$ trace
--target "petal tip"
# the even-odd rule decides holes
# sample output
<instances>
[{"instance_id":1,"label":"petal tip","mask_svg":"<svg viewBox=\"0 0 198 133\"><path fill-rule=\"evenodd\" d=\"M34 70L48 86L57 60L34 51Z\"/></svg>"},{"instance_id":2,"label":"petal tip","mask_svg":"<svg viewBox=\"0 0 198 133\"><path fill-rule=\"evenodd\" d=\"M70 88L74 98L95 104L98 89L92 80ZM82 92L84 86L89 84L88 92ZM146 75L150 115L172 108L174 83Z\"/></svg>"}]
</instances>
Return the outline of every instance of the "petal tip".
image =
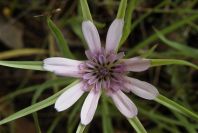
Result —
<instances>
[{"instance_id":1,"label":"petal tip","mask_svg":"<svg viewBox=\"0 0 198 133\"><path fill-rule=\"evenodd\" d=\"M110 26L107 33L106 42L106 48L105 48L107 52L113 51L117 51L116 50L118 47L120 40L121 39L124 25L124 20L122 19L115 19Z\"/></svg>"},{"instance_id":2,"label":"petal tip","mask_svg":"<svg viewBox=\"0 0 198 133\"><path fill-rule=\"evenodd\" d=\"M81 124L86 126L87 125L91 122L89 121L88 121L81 119Z\"/></svg>"},{"instance_id":3,"label":"petal tip","mask_svg":"<svg viewBox=\"0 0 198 133\"><path fill-rule=\"evenodd\" d=\"M65 110L60 107L56 105L58 104L55 104L54 108L55 108L57 112L60 112Z\"/></svg>"}]
</instances>

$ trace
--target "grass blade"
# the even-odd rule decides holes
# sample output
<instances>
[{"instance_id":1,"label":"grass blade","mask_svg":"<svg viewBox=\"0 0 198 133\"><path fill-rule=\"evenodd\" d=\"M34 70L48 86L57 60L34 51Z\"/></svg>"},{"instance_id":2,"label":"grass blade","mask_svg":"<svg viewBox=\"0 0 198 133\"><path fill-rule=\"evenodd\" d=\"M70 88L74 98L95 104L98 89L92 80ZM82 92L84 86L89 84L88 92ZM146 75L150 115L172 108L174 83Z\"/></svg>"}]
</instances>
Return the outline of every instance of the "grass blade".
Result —
<instances>
[{"instance_id":1,"label":"grass blade","mask_svg":"<svg viewBox=\"0 0 198 133\"><path fill-rule=\"evenodd\" d=\"M176 21L176 22L169 26L159 31L163 34L163 35L171 32L183 26L189 22L190 21L196 20L198 18L198 14L196 14L185 18L181 20ZM158 39L157 33L155 33L153 34L146 39L135 46L135 47L128 51L128 55L127 53L126 57L130 57L136 53L137 51L146 46L150 44L154 41Z\"/></svg>"},{"instance_id":2,"label":"grass blade","mask_svg":"<svg viewBox=\"0 0 198 133\"><path fill-rule=\"evenodd\" d=\"M47 133L53 133L54 131L54 130L59 123L62 118L63 118L63 115L61 114L59 114L53 121L48 130L47 129Z\"/></svg>"},{"instance_id":3,"label":"grass blade","mask_svg":"<svg viewBox=\"0 0 198 133\"><path fill-rule=\"evenodd\" d=\"M154 100L157 102L169 108L170 109L174 110L180 113L185 115L190 118L192 118L196 120L198 120L198 114L195 113L182 106L175 102L169 99L162 95L160 95Z\"/></svg>"},{"instance_id":4,"label":"grass blade","mask_svg":"<svg viewBox=\"0 0 198 133\"><path fill-rule=\"evenodd\" d=\"M49 80L42 84L38 85L36 85L32 86L17 90L7 95L4 95L6 96L0 98L0 103L10 99L11 100L17 96L20 95L31 92L36 90L42 86L43 90L44 89L48 88L54 85L60 85L58 86L63 85L65 85L70 83L75 80L71 79L65 78L60 78L58 79Z\"/></svg>"},{"instance_id":5,"label":"grass blade","mask_svg":"<svg viewBox=\"0 0 198 133\"><path fill-rule=\"evenodd\" d=\"M40 49L27 48L23 48L23 49L10 50L3 52L0 53L0 58L1 60L10 58L14 58L24 56L35 55L46 54L47 52L46 50Z\"/></svg>"},{"instance_id":6,"label":"grass blade","mask_svg":"<svg viewBox=\"0 0 198 133\"><path fill-rule=\"evenodd\" d=\"M68 121L67 132L69 133L73 133L75 129L77 124L78 124L79 120L78 116L77 118L76 115L77 114L80 112L82 105L84 101L83 99L85 98L80 98L78 102L76 103L71 111L69 117L68 115L68 119L67 123Z\"/></svg>"},{"instance_id":7,"label":"grass blade","mask_svg":"<svg viewBox=\"0 0 198 133\"><path fill-rule=\"evenodd\" d=\"M147 133L147 132L137 117L133 117L135 118L128 119L129 122L133 127L136 131L138 133Z\"/></svg>"},{"instance_id":8,"label":"grass blade","mask_svg":"<svg viewBox=\"0 0 198 133\"><path fill-rule=\"evenodd\" d=\"M74 59L74 56L70 50L66 41L64 38L64 37L61 31L60 30L53 22L49 17L47 20L47 22L49 27L52 33L56 39L58 44L58 46L61 52L64 57Z\"/></svg>"},{"instance_id":9,"label":"grass blade","mask_svg":"<svg viewBox=\"0 0 198 133\"><path fill-rule=\"evenodd\" d=\"M14 120L30 114L37 111L47 107L55 103L56 100L60 94L64 92L64 91L68 89L79 82L79 80L74 81L72 84L71 84L60 91L56 93L48 98L42 101L30 106L15 113L11 115L0 121L0 125L7 123Z\"/></svg>"},{"instance_id":10,"label":"grass blade","mask_svg":"<svg viewBox=\"0 0 198 133\"><path fill-rule=\"evenodd\" d=\"M183 53L182 54L187 56L190 57L194 58L198 58L198 50L184 45L173 41L171 41L165 38L161 32L155 29L156 32L158 37L167 45L179 51L181 52L179 53Z\"/></svg>"}]
</instances>

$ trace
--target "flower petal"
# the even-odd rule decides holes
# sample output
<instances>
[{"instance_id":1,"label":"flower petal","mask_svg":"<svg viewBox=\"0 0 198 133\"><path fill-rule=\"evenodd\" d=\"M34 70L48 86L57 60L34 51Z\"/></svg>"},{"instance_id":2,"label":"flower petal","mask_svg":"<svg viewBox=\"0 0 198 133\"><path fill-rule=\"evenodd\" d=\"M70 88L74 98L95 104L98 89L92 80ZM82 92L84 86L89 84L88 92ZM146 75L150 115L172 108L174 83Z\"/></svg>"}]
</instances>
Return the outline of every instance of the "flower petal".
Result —
<instances>
[{"instance_id":1,"label":"flower petal","mask_svg":"<svg viewBox=\"0 0 198 133\"><path fill-rule=\"evenodd\" d=\"M96 90L92 89L86 98L82 107L81 112L81 123L84 125L88 125L91 121L92 120L96 110L98 103L101 93L99 90L99 92L95 92L95 91Z\"/></svg>"},{"instance_id":2,"label":"flower petal","mask_svg":"<svg viewBox=\"0 0 198 133\"><path fill-rule=\"evenodd\" d=\"M150 64L151 64L149 59L144 59L140 57L133 57L135 58L126 59L122 59L122 60L126 65L126 71L140 72L143 71L147 70L150 66Z\"/></svg>"},{"instance_id":3,"label":"flower petal","mask_svg":"<svg viewBox=\"0 0 198 133\"><path fill-rule=\"evenodd\" d=\"M44 62L44 66L43 67L45 70L53 72L58 75L64 76L77 77L81 77L80 70L79 71L79 66L82 62L83 61L79 61L65 58L57 57L51 57L53 58L48 58L43 61Z\"/></svg>"},{"instance_id":4,"label":"flower petal","mask_svg":"<svg viewBox=\"0 0 198 133\"><path fill-rule=\"evenodd\" d=\"M124 24L124 20L122 19L115 19L110 26L110 27L107 34L106 43L106 52L115 51L116 51L117 47L118 47L120 40L122 36L122 33Z\"/></svg>"},{"instance_id":5,"label":"flower petal","mask_svg":"<svg viewBox=\"0 0 198 133\"><path fill-rule=\"evenodd\" d=\"M151 100L155 99L158 95L159 93L157 89L152 85L146 82L138 80L138 79L131 78L127 77L128 80L130 84L125 84L126 88L128 89L138 96L143 98L146 99Z\"/></svg>"},{"instance_id":6,"label":"flower petal","mask_svg":"<svg viewBox=\"0 0 198 133\"><path fill-rule=\"evenodd\" d=\"M111 94L111 97L116 106L121 113L128 118L131 118L137 115L137 111L138 112L136 107L134 103L120 90L117 91Z\"/></svg>"},{"instance_id":7,"label":"flower petal","mask_svg":"<svg viewBox=\"0 0 198 133\"><path fill-rule=\"evenodd\" d=\"M83 34L88 45L90 50L93 52L100 52L101 50L101 44L99 34L94 24L90 21L83 21L82 26L82 28Z\"/></svg>"},{"instance_id":8,"label":"flower petal","mask_svg":"<svg viewBox=\"0 0 198 133\"><path fill-rule=\"evenodd\" d=\"M81 61L75 60L66 58L58 57L50 57L52 58L48 58L43 61L45 63L43 64L52 65L59 65L64 66L62 65L67 66L77 66L83 62Z\"/></svg>"},{"instance_id":9,"label":"flower petal","mask_svg":"<svg viewBox=\"0 0 198 133\"><path fill-rule=\"evenodd\" d=\"M83 83L81 82L73 86L69 89L67 90L60 96L59 97L56 101L55 105L55 109L59 112L65 110L71 106L81 97L84 92L82 89Z\"/></svg>"}]
</instances>

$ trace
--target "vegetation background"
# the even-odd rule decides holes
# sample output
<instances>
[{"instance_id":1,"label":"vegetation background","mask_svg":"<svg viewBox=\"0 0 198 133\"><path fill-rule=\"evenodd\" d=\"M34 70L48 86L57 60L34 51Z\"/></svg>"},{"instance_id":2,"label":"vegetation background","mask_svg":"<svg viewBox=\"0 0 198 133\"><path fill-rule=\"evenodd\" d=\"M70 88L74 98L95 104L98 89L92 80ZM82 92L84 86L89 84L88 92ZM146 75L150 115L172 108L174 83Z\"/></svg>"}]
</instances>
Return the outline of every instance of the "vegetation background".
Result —
<instances>
[{"instance_id":1,"label":"vegetation background","mask_svg":"<svg viewBox=\"0 0 198 133\"><path fill-rule=\"evenodd\" d=\"M22 61L26 60L35 61L44 59L51 56L62 56L55 40L48 27L46 17L51 15L51 18L61 30L73 54L79 59L85 59L84 51L86 46L81 30L82 14L79 0L62 0L58 1L54 0L0 0L0 60L13 60ZM128 0L126 16L126 25L121 43L123 44L120 50L125 52L127 57L139 56L140 55L149 58L159 58L182 59L198 65L198 0L138 0L134 6L133 0ZM4 67L0 66L0 120L22 109L48 97L70 83L72 79L58 77L49 73L37 71L23 70ZM192 67L172 65L152 68L145 72L141 73L132 73L132 76L151 83L157 87L160 93L188 108L198 112L198 72ZM61 113L56 112L53 106L48 107L31 115L26 116L4 125L0 125L0 133L34 133L38 132L47 133L74 133L78 125L81 107L84 97L70 109ZM198 122L183 116L164 107L153 101L149 101L139 98L134 95L130 95L136 105L138 106L139 112L138 116L147 131L151 133L198 133ZM94 133L109 133L108 131L115 133L128 133L134 131L128 122L112 104L103 105L101 101L92 123L87 127L85 132ZM104 44L106 33L109 26L115 18L120 1L116 0L88 0L89 5L93 18L101 36L103 45ZM108 108L108 112L103 109L104 105Z\"/></svg>"}]
</instances>

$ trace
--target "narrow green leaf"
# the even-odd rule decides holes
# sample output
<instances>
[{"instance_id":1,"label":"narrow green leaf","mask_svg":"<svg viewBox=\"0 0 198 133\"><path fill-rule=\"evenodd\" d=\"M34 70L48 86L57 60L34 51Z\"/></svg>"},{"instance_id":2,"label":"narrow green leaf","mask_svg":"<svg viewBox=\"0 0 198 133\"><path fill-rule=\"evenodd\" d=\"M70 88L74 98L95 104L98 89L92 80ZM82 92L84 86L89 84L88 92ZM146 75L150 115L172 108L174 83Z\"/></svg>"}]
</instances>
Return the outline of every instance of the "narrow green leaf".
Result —
<instances>
[{"instance_id":1,"label":"narrow green leaf","mask_svg":"<svg viewBox=\"0 0 198 133\"><path fill-rule=\"evenodd\" d=\"M5 101L11 99L11 100L17 96L20 95L31 92L36 90L42 86L44 88L42 89L48 88L54 85L60 85L58 86L63 85L65 85L70 83L75 80L72 79L64 78L57 78L59 79L49 80L42 84L38 85L36 85L29 87L17 90L13 92L8 94L9 95L5 95L5 96L0 98L0 103Z\"/></svg>"},{"instance_id":2,"label":"narrow green leaf","mask_svg":"<svg viewBox=\"0 0 198 133\"><path fill-rule=\"evenodd\" d=\"M27 48L21 48L23 49L18 49L10 50L3 52L0 53L0 58L1 60L5 59L3 60L10 58L14 58L23 56L36 55L46 54L48 52L45 50L41 49Z\"/></svg>"},{"instance_id":3,"label":"narrow green leaf","mask_svg":"<svg viewBox=\"0 0 198 133\"><path fill-rule=\"evenodd\" d=\"M93 21L92 18L89 8L87 1L88 0L80 0L81 7L83 16L83 18L86 22L88 20Z\"/></svg>"},{"instance_id":4,"label":"narrow green leaf","mask_svg":"<svg viewBox=\"0 0 198 133\"><path fill-rule=\"evenodd\" d=\"M195 113L186 108L171 100L162 95L158 95L160 96L156 97L155 101L167 107L180 113L185 115L190 118L192 118L196 120L198 120L198 114Z\"/></svg>"},{"instance_id":5,"label":"narrow green leaf","mask_svg":"<svg viewBox=\"0 0 198 133\"><path fill-rule=\"evenodd\" d=\"M129 122L133 127L136 131L138 133L147 133L147 132L137 117L132 117L134 118L128 119Z\"/></svg>"},{"instance_id":6,"label":"narrow green leaf","mask_svg":"<svg viewBox=\"0 0 198 133\"><path fill-rule=\"evenodd\" d=\"M35 104L37 100L40 96L44 90L46 88L41 86L38 88L36 89L38 89L34 94L32 100L32 105L34 105ZM34 112L33 115L33 117L36 129L37 133L42 133L40 126L40 125L37 112Z\"/></svg>"},{"instance_id":7,"label":"narrow green leaf","mask_svg":"<svg viewBox=\"0 0 198 133\"><path fill-rule=\"evenodd\" d=\"M64 57L74 59L74 56L70 50L66 41L64 38L64 37L61 31L60 30L53 22L50 18L47 18L47 22L50 29L54 37L56 38L58 45L59 48Z\"/></svg>"},{"instance_id":8,"label":"narrow green leaf","mask_svg":"<svg viewBox=\"0 0 198 133\"><path fill-rule=\"evenodd\" d=\"M160 113L158 113L152 110L152 108L146 108L146 109L142 107L141 108L139 105L138 110L140 113L141 114L142 114L150 119L155 121L156 122L160 121L161 122L174 125L184 126L186 125L183 125L183 123L179 121L174 119L174 118L167 117ZM148 111L149 110L151 111Z\"/></svg>"},{"instance_id":9,"label":"narrow green leaf","mask_svg":"<svg viewBox=\"0 0 198 133\"><path fill-rule=\"evenodd\" d=\"M124 19L126 9L127 5L127 0L121 0L118 11L117 15L117 19Z\"/></svg>"},{"instance_id":10,"label":"narrow green leaf","mask_svg":"<svg viewBox=\"0 0 198 133\"><path fill-rule=\"evenodd\" d=\"M198 18L198 14L196 14L185 18L181 20L176 21L176 22L169 26L168 26L165 28L159 31L164 35L167 34L183 26L189 22L190 21L196 20ZM127 55L126 56L126 57L130 57L135 54L138 50L150 44L154 41L158 39L157 33L155 33L151 35L143 41L136 45L135 47L128 51Z\"/></svg>"},{"instance_id":11,"label":"narrow green leaf","mask_svg":"<svg viewBox=\"0 0 198 133\"><path fill-rule=\"evenodd\" d=\"M140 56L146 58L148 57L154 52L158 45L155 45L147 51L145 52L144 50L144 53Z\"/></svg>"},{"instance_id":12,"label":"narrow green leaf","mask_svg":"<svg viewBox=\"0 0 198 133\"><path fill-rule=\"evenodd\" d=\"M182 125L186 125L183 127L187 129L186 130L190 133L197 133L195 128L192 123L187 119L189 118L187 118L181 114L178 113L174 111L172 111L177 118L184 124Z\"/></svg>"},{"instance_id":13,"label":"narrow green leaf","mask_svg":"<svg viewBox=\"0 0 198 133\"><path fill-rule=\"evenodd\" d=\"M59 95L63 93L66 90L70 88L79 82L79 80L77 80L75 81L68 86L63 89L55 94L44 100L28 107L17 112L7 117L0 121L0 125L4 124L17 119L30 114L37 111L47 107L55 103L55 102Z\"/></svg>"},{"instance_id":14,"label":"narrow green leaf","mask_svg":"<svg viewBox=\"0 0 198 133\"><path fill-rule=\"evenodd\" d=\"M33 114L34 124L36 128L36 132L38 133L42 133L39 122L38 117L38 115L35 111Z\"/></svg>"},{"instance_id":15,"label":"narrow green leaf","mask_svg":"<svg viewBox=\"0 0 198 133\"><path fill-rule=\"evenodd\" d=\"M77 123L78 125L79 119L80 118L76 117L76 113L77 115L80 111L84 101L84 97L83 99L84 96L81 96L83 97L79 99L77 103L73 106L72 110L69 112L68 120L67 123L68 121L67 130L66 132L70 133L74 132L75 128L76 130L76 127Z\"/></svg>"},{"instance_id":16,"label":"narrow green leaf","mask_svg":"<svg viewBox=\"0 0 198 133\"><path fill-rule=\"evenodd\" d=\"M52 123L49 127L47 131L47 133L53 133L54 131L54 130L59 123L62 118L64 118L64 115L62 114L58 114L60 115L57 115L55 119L54 119Z\"/></svg>"},{"instance_id":17,"label":"narrow green leaf","mask_svg":"<svg viewBox=\"0 0 198 133\"><path fill-rule=\"evenodd\" d=\"M184 65L189 66L193 68L198 69L198 66L194 64L184 60L172 59L150 59L151 61L151 65L152 67L156 66L167 65Z\"/></svg>"},{"instance_id":18,"label":"narrow green leaf","mask_svg":"<svg viewBox=\"0 0 198 133\"><path fill-rule=\"evenodd\" d=\"M83 131L84 131L86 126L81 124L82 123L79 123L76 133L83 133Z\"/></svg>"},{"instance_id":19,"label":"narrow green leaf","mask_svg":"<svg viewBox=\"0 0 198 133\"><path fill-rule=\"evenodd\" d=\"M76 113L77 115L80 111L85 98L86 98L86 95L83 95L78 101L72 108L72 109L69 113L70 115L68 117L68 122L67 120L68 123L66 129L67 129L66 132L69 133L74 133L72 132L76 131L76 127L79 123L79 117L76 117Z\"/></svg>"},{"instance_id":20,"label":"narrow green leaf","mask_svg":"<svg viewBox=\"0 0 198 133\"><path fill-rule=\"evenodd\" d=\"M158 37L167 45L179 51L183 54L189 57L196 58L198 58L198 50L190 47L188 46L183 45L185 44L176 43L178 42L171 41L165 38L161 32L156 29L155 28L155 32L156 32Z\"/></svg>"},{"instance_id":21,"label":"narrow green leaf","mask_svg":"<svg viewBox=\"0 0 198 133\"><path fill-rule=\"evenodd\" d=\"M0 65L14 68L19 68L23 69L36 70L45 71L43 68L43 63L40 61L0 61Z\"/></svg>"},{"instance_id":22,"label":"narrow green leaf","mask_svg":"<svg viewBox=\"0 0 198 133\"><path fill-rule=\"evenodd\" d=\"M103 129L103 133L113 133L113 130L111 120L109 113L109 111L108 102L106 98L108 98L104 95L102 95L102 113L103 111L102 116L102 121Z\"/></svg>"},{"instance_id":23,"label":"narrow green leaf","mask_svg":"<svg viewBox=\"0 0 198 133\"><path fill-rule=\"evenodd\" d=\"M147 12L139 17L138 19L134 19L133 23L132 21L131 23L131 18L133 21L132 17L133 11L137 5L138 4L138 0L130 0L128 4L127 3L127 8L126 12L125 21L126 21L123 34L120 45L124 45L123 44L130 34L138 24L140 24L143 20L144 19L152 13L151 11ZM165 5L166 5L167 1L162 1L162 2L153 8L153 9L157 9Z\"/></svg>"},{"instance_id":24,"label":"narrow green leaf","mask_svg":"<svg viewBox=\"0 0 198 133\"><path fill-rule=\"evenodd\" d=\"M127 5L126 14L125 19L125 23L123 31L123 34L120 42L119 49L123 44L126 39L127 39L129 34L130 34L131 30L131 26L132 22L131 24L133 13L133 12L137 4L137 0L130 0L128 4Z\"/></svg>"},{"instance_id":25,"label":"narrow green leaf","mask_svg":"<svg viewBox=\"0 0 198 133\"><path fill-rule=\"evenodd\" d=\"M152 14L152 13L151 9L150 11L146 12L139 17L140 18L134 19L134 21L131 25L131 29L129 30L133 31L137 26L138 25L142 22L143 22L145 18ZM161 1L161 3L160 3L153 8L153 10L159 9L162 8L162 7L167 5L168 4L170 3L167 1Z\"/></svg>"}]
</instances>

